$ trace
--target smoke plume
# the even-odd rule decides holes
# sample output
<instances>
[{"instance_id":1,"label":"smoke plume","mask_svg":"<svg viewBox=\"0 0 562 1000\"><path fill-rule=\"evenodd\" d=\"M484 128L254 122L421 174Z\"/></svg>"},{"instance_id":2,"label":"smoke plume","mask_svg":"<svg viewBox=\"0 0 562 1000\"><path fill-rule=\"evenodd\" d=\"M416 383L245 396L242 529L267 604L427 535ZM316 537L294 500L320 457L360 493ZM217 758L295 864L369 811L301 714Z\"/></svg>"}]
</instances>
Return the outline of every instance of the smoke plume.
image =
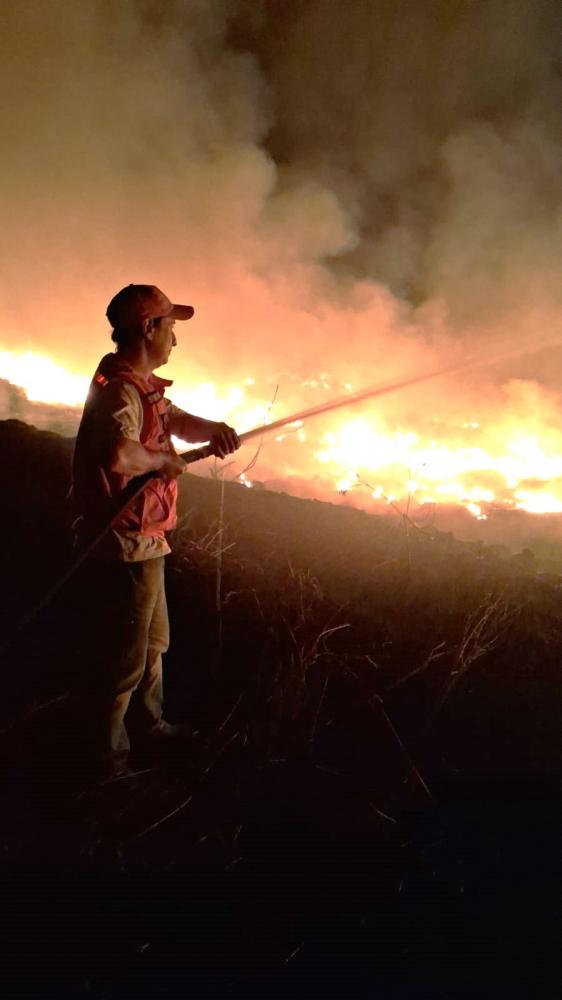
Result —
<instances>
[{"instance_id":1,"label":"smoke plume","mask_svg":"<svg viewBox=\"0 0 562 1000\"><path fill-rule=\"evenodd\" d=\"M0 108L3 240L0 292L1 348L47 351L73 370L87 375L110 344L104 310L114 292L131 281L156 283L177 301L193 302L197 316L180 330L180 343L167 371L180 385L254 379L263 399L277 383L283 413L303 405L303 383L323 376L335 391L449 363L453 356L501 347L531 346L560 334L562 221L560 6L548 0L427 0L423 3L315 0L131 0L20 0L0 12L3 102ZM430 403L443 417L472 405L485 412L502 406L507 377L532 377L554 385L558 371L557 354L543 354L493 372L482 387L482 373ZM428 406L424 392L385 405L404 416Z\"/></svg>"}]
</instances>

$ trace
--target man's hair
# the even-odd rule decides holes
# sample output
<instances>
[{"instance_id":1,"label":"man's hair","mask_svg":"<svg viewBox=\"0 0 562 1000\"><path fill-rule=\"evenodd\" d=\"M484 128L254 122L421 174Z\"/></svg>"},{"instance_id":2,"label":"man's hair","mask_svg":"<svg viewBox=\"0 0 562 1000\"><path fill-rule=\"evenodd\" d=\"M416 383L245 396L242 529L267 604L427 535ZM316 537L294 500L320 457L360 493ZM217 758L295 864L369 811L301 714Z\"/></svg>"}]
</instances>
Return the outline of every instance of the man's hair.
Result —
<instances>
[{"instance_id":1,"label":"man's hair","mask_svg":"<svg viewBox=\"0 0 562 1000\"><path fill-rule=\"evenodd\" d=\"M129 327L114 328L111 333L111 338L116 344L118 349L128 347L140 338L142 334L142 324L139 323ZM152 319L153 326L159 326L162 317Z\"/></svg>"}]
</instances>

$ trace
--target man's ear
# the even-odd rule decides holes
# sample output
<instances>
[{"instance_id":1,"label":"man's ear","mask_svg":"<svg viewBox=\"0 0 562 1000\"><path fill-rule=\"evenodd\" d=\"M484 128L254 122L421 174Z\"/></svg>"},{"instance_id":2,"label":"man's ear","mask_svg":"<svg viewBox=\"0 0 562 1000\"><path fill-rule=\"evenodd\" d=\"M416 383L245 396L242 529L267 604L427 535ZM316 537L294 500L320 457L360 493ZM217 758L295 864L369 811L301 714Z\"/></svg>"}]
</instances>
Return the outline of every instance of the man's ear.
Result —
<instances>
[{"instance_id":1,"label":"man's ear","mask_svg":"<svg viewBox=\"0 0 562 1000\"><path fill-rule=\"evenodd\" d=\"M148 338L146 339L153 340L154 324L154 320L149 318L144 320L143 321L143 335Z\"/></svg>"}]
</instances>

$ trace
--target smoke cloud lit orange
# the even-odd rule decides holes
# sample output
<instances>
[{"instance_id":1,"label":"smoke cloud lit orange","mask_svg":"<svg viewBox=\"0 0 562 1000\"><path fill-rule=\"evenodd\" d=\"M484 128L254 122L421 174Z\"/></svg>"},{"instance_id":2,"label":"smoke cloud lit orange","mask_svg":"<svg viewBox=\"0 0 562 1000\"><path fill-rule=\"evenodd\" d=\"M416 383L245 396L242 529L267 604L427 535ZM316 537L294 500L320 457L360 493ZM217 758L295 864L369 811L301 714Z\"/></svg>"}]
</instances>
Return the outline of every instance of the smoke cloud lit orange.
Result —
<instances>
[{"instance_id":1,"label":"smoke cloud lit orange","mask_svg":"<svg viewBox=\"0 0 562 1000\"><path fill-rule=\"evenodd\" d=\"M536 345L560 336L562 234L561 75L558 71L560 11L546 4L478 5L452 4L447 0L415 5L339 4L316 0L299 5L208 2L42 4L24 0L2 13L2 209L0 377L25 388L30 398L79 406L97 361L110 345L104 310L113 293L130 281L155 283L175 300L194 302L196 312L164 373L175 379L173 398L180 405L210 417L227 418L242 430L262 422L276 392L271 419L368 384L450 365L457 356ZM292 430L264 445L250 477L318 495L376 507L409 501L419 512L437 503L456 502L480 518L494 505L544 512L562 509L560 350L551 348L482 372L456 377ZM239 475L248 456L243 453L229 474Z\"/></svg>"}]
</instances>

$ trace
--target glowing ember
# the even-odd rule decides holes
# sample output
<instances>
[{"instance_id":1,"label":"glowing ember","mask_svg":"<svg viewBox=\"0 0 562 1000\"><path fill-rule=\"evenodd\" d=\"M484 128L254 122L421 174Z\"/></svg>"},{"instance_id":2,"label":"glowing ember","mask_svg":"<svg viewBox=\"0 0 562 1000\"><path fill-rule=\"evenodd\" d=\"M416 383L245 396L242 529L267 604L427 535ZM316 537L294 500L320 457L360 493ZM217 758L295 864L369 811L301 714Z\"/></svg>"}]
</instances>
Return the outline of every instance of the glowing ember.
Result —
<instances>
[{"instance_id":1,"label":"glowing ember","mask_svg":"<svg viewBox=\"0 0 562 1000\"><path fill-rule=\"evenodd\" d=\"M241 431L264 424L264 447L259 447L259 478L314 480L327 500L353 491L359 505L363 495L365 505L408 505L409 513L436 503L461 505L477 519L487 518L486 505L524 510L535 514L562 513L562 438L546 423L542 425L531 408L527 417L511 422L503 415L499 425L487 427L471 415L451 426L443 424L436 418L428 418L415 428L395 426L373 405L359 417L350 410L332 413L315 422L294 421L275 436L267 437L267 424L274 422L271 401L256 398L259 391L253 378L247 376L240 385L223 386L207 382L187 391L176 382L172 399L180 408L214 419L227 419ZM51 358L29 351L20 354L0 351L0 376L23 389L29 399L80 407L89 386L89 376L67 371ZM306 387L325 393L328 400L341 385L327 373L306 379ZM233 466L228 474L249 488L254 484ZM247 464L248 452L244 449L239 458L243 469ZM175 445L181 452L190 446L174 438Z\"/></svg>"}]
</instances>

